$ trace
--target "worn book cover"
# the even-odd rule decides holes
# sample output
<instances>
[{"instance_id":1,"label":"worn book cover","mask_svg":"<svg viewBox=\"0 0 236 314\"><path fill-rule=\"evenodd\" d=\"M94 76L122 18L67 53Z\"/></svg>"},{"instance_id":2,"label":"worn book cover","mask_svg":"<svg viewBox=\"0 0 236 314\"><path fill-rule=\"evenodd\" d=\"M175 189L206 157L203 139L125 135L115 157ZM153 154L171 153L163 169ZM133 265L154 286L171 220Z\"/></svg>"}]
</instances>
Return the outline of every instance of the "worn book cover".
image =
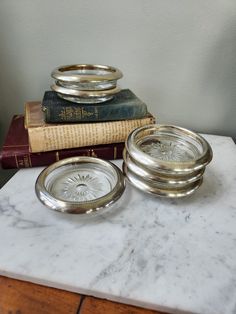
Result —
<instances>
[{"instance_id":1,"label":"worn book cover","mask_svg":"<svg viewBox=\"0 0 236 314\"><path fill-rule=\"evenodd\" d=\"M124 142L120 143L76 148L61 150L51 151L39 153L31 153L29 150L28 133L24 126L24 115L16 115L12 118L5 141L0 154L1 165L3 169L18 168L25 168L41 166L45 166L49 165L54 162L68 157L81 156L89 156L101 158L107 160L119 159L122 158L122 154L124 147Z\"/></svg>"},{"instance_id":2,"label":"worn book cover","mask_svg":"<svg viewBox=\"0 0 236 314\"><path fill-rule=\"evenodd\" d=\"M44 116L40 102L29 102L25 104L25 126L28 131L30 150L32 152L39 152L64 149L97 145L124 142L131 130L141 126L155 123L155 119L149 112L144 118L127 120L102 122L82 123L49 124L44 121Z\"/></svg>"},{"instance_id":3,"label":"worn book cover","mask_svg":"<svg viewBox=\"0 0 236 314\"><path fill-rule=\"evenodd\" d=\"M45 122L50 123L80 122L87 122L110 121L132 119L137 119L145 117L147 113L147 108L146 104L137 97L131 90L127 89L123 89L118 93L114 95L113 99L102 103L96 104L80 104L71 102L66 100L59 97L56 92L52 91L46 91L43 98L42 103L42 109L44 112L44 116Z\"/></svg>"}]
</instances>

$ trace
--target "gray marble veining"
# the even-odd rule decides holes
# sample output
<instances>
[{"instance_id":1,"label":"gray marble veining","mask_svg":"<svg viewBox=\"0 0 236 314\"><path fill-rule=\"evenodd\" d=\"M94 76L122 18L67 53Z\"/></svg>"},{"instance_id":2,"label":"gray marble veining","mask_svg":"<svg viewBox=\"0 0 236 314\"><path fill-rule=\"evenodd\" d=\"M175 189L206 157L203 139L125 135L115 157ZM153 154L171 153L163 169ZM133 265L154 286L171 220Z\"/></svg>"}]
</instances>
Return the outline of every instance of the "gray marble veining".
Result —
<instances>
[{"instance_id":1,"label":"gray marble veining","mask_svg":"<svg viewBox=\"0 0 236 314\"><path fill-rule=\"evenodd\" d=\"M0 274L60 288L154 309L159 309L175 313L230 314L236 313L236 148L231 138L211 135L205 135L212 146L214 155L213 160L207 168L202 186L191 196L177 200L159 198L142 193L128 184L125 193L116 205L98 215L88 216L71 215L54 212L43 206L36 197L33 184L42 168L20 170L0 191ZM122 161L117 161L118 166Z\"/></svg>"}]
</instances>

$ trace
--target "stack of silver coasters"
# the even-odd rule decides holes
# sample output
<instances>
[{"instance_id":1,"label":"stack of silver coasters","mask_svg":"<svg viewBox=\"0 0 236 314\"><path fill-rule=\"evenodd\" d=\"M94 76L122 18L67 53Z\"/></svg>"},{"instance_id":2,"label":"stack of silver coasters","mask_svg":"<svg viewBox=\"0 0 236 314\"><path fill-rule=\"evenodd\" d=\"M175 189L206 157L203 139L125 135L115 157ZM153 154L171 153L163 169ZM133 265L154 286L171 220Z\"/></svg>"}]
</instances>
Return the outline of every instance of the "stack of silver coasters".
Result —
<instances>
[{"instance_id":1,"label":"stack of silver coasters","mask_svg":"<svg viewBox=\"0 0 236 314\"><path fill-rule=\"evenodd\" d=\"M123 171L129 181L137 188L155 195L165 197L176 198L186 196L194 192L201 184L203 180L203 176L206 166L212 159L212 150L208 142L200 135L184 128L171 125L149 125L135 129L129 135L126 141L126 146L123 156L124 160L123 165Z\"/></svg>"},{"instance_id":2,"label":"stack of silver coasters","mask_svg":"<svg viewBox=\"0 0 236 314\"><path fill-rule=\"evenodd\" d=\"M114 67L105 65L83 64L76 64L72 65L66 65L60 66L52 71L51 76L55 79L55 83L50 88L57 93L60 97L69 101L86 104L93 103L99 103L107 101L113 98L114 95L120 91L120 89L117 85L117 80L123 77L122 72L118 69Z\"/></svg>"}]
</instances>

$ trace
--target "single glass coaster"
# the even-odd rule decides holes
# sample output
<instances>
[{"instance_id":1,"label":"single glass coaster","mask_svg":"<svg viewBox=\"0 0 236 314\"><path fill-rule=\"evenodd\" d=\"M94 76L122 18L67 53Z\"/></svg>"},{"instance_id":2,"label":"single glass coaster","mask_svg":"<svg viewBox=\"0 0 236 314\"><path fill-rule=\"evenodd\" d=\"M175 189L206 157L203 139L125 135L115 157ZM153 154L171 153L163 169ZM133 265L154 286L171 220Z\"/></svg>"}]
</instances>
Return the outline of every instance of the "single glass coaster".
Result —
<instances>
[{"instance_id":1,"label":"single glass coaster","mask_svg":"<svg viewBox=\"0 0 236 314\"><path fill-rule=\"evenodd\" d=\"M180 127L169 125L148 125L136 129L130 133L126 142L126 147L128 152L132 158L148 168L171 174L178 173L182 174L196 171L205 167L212 159L212 149L206 140L198 134L186 129Z\"/></svg>"},{"instance_id":2,"label":"single glass coaster","mask_svg":"<svg viewBox=\"0 0 236 314\"><path fill-rule=\"evenodd\" d=\"M70 82L66 82L58 80L57 82L56 80L56 84L65 88L73 89L78 90L88 90L92 91L99 90L105 90L115 88L117 84L117 82L116 80L110 81L87 82L83 83L79 82L72 83Z\"/></svg>"},{"instance_id":3,"label":"single glass coaster","mask_svg":"<svg viewBox=\"0 0 236 314\"><path fill-rule=\"evenodd\" d=\"M70 100L74 101L78 103L97 103L106 101L113 98L114 95L118 93L121 89L117 86L111 89L103 90L81 90L68 88L61 86L59 82L57 80L57 83L52 85L51 84L51 89L57 93L60 97L70 101Z\"/></svg>"},{"instance_id":4,"label":"single glass coaster","mask_svg":"<svg viewBox=\"0 0 236 314\"><path fill-rule=\"evenodd\" d=\"M90 213L109 206L119 199L125 188L125 183L123 175L120 169L110 162L101 159L90 157L74 157L62 160L55 163L43 170L37 179L35 187L37 195L40 201L51 209L63 212L82 214L83 213Z\"/></svg>"},{"instance_id":5,"label":"single glass coaster","mask_svg":"<svg viewBox=\"0 0 236 314\"><path fill-rule=\"evenodd\" d=\"M84 64L74 64L72 65L64 65L58 67L52 71L51 75L54 79L66 82L79 82L83 83L90 82L113 81L122 78L123 74L120 70L114 67L106 65Z\"/></svg>"}]
</instances>

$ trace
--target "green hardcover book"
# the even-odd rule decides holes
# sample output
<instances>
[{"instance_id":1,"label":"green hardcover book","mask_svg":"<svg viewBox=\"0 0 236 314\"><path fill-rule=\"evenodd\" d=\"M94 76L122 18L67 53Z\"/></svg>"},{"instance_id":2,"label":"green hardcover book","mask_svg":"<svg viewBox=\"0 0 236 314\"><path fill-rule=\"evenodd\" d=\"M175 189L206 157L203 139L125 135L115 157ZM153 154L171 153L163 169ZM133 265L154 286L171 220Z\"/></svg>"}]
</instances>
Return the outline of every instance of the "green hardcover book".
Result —
<instances>
[{"instance_id":1,"label":"green hardcover book","mask_svg":"<svg viewBox=\"0 0 236 314\"><path fill-rule=\"evenodd\" d=\"M72 122L70 123L83 122L90 122L109 121L126 120L144 118L147 114L147 108L146 104L142 101L132 92L128 89L124 89L117 93L112 100L103 103L97 104L81 104L75 103L65 100L61 98L53 91L46 91L42 103L42 108L44 112L45 123L65 123Z\"/></svg>"}]
</instances>

